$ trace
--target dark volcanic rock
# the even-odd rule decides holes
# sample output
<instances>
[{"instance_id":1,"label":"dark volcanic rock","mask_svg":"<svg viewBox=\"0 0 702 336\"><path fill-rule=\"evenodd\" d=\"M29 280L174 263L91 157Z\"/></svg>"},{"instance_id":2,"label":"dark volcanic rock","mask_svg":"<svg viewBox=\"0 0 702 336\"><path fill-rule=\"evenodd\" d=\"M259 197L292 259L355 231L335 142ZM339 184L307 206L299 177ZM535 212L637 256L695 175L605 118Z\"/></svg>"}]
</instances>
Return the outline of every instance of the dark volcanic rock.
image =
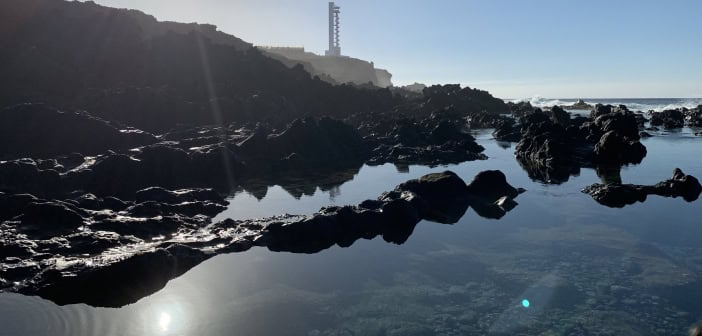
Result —
<instances>
[{"instance_id":1,"label":"dark volcanic rock","mask_svg":"<svg viewBox=\"0 0 702 336\"><path fill-rule=\"evenodd\" d=\"M0 110L0 158L33 157L49 157L76 152L87 154L96 154L111 150L118 151L154 143L158 140L153 135L136 130L130 129L119 130L106 122L91 116L84 112L63 112L42 104L23 104Z\"/></svg>"},{"instance_id":2,"label":"dark volcanic rock","mask_svg":"<svg viewBox=\"0 0 702 336\"><path fill-rule=\"evenodd\" d=\"M538 111L521 119L521 139L516 148L516 156L521 166L527 170L530 176L546 183L560 183L568 179L569 175L577 174L580 167L593 167L597 165L619 165L640 163L646 155L646 149L639 141L639 123L635 115L624 106L614 107L607 105L597 105L590 115L595 119L588 121L569 120L570 126L563 126L565 115L558 122L554 122L554 117Z\"/></svg>"},{"instance_id":3,"label":"dark volcanic rock","mask_svg":"<svg viewBox=\"0 0 702 336\"><path fill-rule=\"evenodd\" d=\"M418 222L423 219L449 224L457 222L469 207L474 207L479 214L491 218L500 218L515 205L512 200L520 192L508 184L503 174L498 171L490 171L479 173L469 186L453 172L447 171L442 173L429 174L415 180L411 180L397 186L393 191L384 193L375 201L368 200L355 207L331 207L322 209L318 214L295 221L283 224L269 225L258 244L267 246L270 250L312 253L325 249L335 244L347 246L359 238L370 238L380 235L387 241L400 244L405 242Z\"/></svg>"},{"instance_id":4,"label":"dark volcanic rock","mask_svg":"<svg viewBox=\"0 0 702 336\"><path fill-rule=\"evenodd\" d=\"M389 162L402 165L417 164L434 165L450 163L456 163L481 159L486 159L485 155L481 154L484 150L469 133L465 132L463 128L465 121L452 119L444 119L435 116L418 121L411 119L402 119L392 122L393 126L385 135L365 138L372 149L371 157L367 162L371 164L381 164Z\"/></svg>"},{"instance_id":5,"label":"dark volcanic rock","mask_svg":"<svg viewBox=\"0 0 702 336\"><path fill-rule=\"evenodd\" d=\"M517 103L509 102L508 101L507 105L511 113L511 115L518 118L526 116L534 113L536 109L532 106L530 102L522 101Z\"/></svg>"},{"instance_id":6,"label":"dark volcanic rock","mask_svg":"<svg viewBox=\"0 0 702 336\"><path fill-rule=\"evenodd\" d=\"M647 152L646 148L637 140L630 140L615 131L609 131L603 135L595 146L594 152L597 161L611 163L640 163L642 159L646 156Z\"/></svg>"},{"instance_id":7,"label":"dark volcanic rock","mask_svg":"<svg viewBox=\"0 0 702 336\"><path fill-rule=\"evenodd\" d=\"M694 127L702 127L702 105L700 105L696 107L697 108L686 110L684 111L685 123L686 125Z\"/></svg>"},{"instance_id":8,"label":"dark volcanic rock","mask_svg":"<svg viewBox=\"0 0 702 336\"><path fill-rule=\"evenodd\" d=\"M0 161L0 189L9 193L28 193L40 195L54 195L61 192L63 188L60 174L56 170L50 169L41 170L33 159L20 159L7 162Z\"/></svg>"},{"instance_id":9,"label":"dark volcanic rock","mask_svg":"<svg viewBox=\"0 0 702 336\"><path fill-rule=\"evenodd\" d=\"M567 112L562 108L558 106L554 106L550 109L549 113L551 118L553 122L564 126L568 126L570 124L570 120L571 118L569 113Z\"/></svg>"},{"instance_id":10,"label":"dark volcanic rock","mask_svg":"<svg viewBox=\"0 0 702 336\"><path fill-rule=\"evenodd\" d=\"M685 119L682 111L678 110L665 110L661 112L654 112L650 113L651 115L650 122L652 126L662 126L667 129L679 128L683 127L685 123Z\"/></svg>"},{"instance_id":11,"label":"dark volcanic rock","mask_svg":"<svg viewBox=\"0 0 702 336\"><path fill-rule=\"evenodd\" d=\"M689 202L696 201L702 191L702 187L697 178L689 175L685 175L679 168L676 168L671 179L660 182L655 185L611 184L594 184L585 188L583 192L589 194L599 203L607 206L620 208L638 202L644 202L648 195L656 195L668 197L680 197Z\"/></svg>"},{"instance_id":12,"label":"dark volcanic rock","mask_svg":"<svg viewBox=\"0 0 702 336\"><path fill-rule=\"evenodd\" d=\"M458 221L469 207L474 207L479 214L498 219L517 204L513 199L519 191L508 185L503 174L497 171L479 173L469 186L454 173L448 171L405 182L392 191L384 193L375 200L367 200L356 206L327 207L310 216L282 216L256 220L226 220L211 224L209 216L181 210L191 204L219 201L207 190L174 191L152 188L138 192L138 202L117 213L107 208L97 211L77 208L59 201L34 201L26 205L32 209L0 225L0 251L6 258L0 261L0 278L13 281L4 283L1 290L41 296L60 304L85 303L98 306L120 306L133 302L162 288L168 281L216 254L244 251L255 245L265 246L274 251L313 253L337 245L345 247L362 238L369 239L379 236L391 243L402 244L408 239L417 223L424 219L450 224ZM41 227L44 237L38 238L17 236L12 229L17 226L27 228L31 226ZM99 209L108 202L94 195L84 195L72 201ZM8 196L0 193L0 200L8 200ZM45 221L50 215L54 222Z\"/></svg>"},{"instance_id":13,"label":"dark volcanic rock","mask_svg":"<svg viewBox=\"0 0 702 336\"><path fill-rule=\"evenodd\" d=\"M592 105L588 104L583 100L579 98L576 102L571 105L563 105L559 107L566 109L583 110L592 110L594 107Z\"/></svg>"},{"instance_id":14,"label":"dark volcanic rock","mask_svg":"<svg viewBox=\"0 0 702 336\"><path fill-rule=\"evenodd\" d=\"M473 196L494 202L500 198L503 197L515 198L521 191L509 185L504 174L498 170L490 170L486 171L483 171L477 174L466 188L466 191Z\"/></svg>"},{"instance_id":15,"label":"dark volcanic rock","mask_svg":"<svg viewBox=\"0 0 702 336\"><path fill-rule=\"evenodd\" d=\"M23 210L23 214L16 218L19 222L19 230L34 236L52 236L73 231L85 224L84 218L73 209L70 208L66 203L56 202L35 202L27 205Z\"/></svg>"},{"instance_id":16,"label":"dark volcanic rock","mask_svg":"<svg viewBox=\"0 0 702 336\"><path fill-rule=\"evenodd\" d=\"M478 112L485 111L493 114L506 113L510 111L506 103L502 100L491 96L488 92L467 87L463 88L457 85L435 85L427 87L423 90L423 94L426 100L423 105L423 109L432 111L451 106L460 111L471 112Z\"/></svg>"},{"instance_id":17,"label":"dark volcanic rock","mask_svg":"<svg viewBox=\"0 0 702 336\"><path fill-rule=\"evenodd\" d=\"M119 262L103 265L99 267L90 267L83 265L70 267L63 272L71 272L76 275L72 277L65 277L57 270L49 270L44 273L42 278L31 286L23 288L18 292L26 294L41 296L62 304L86 303L92 305L113 307L122 306L126 302L134 302L164 287L169 280L181 275L186 271L210 257L206 254L199 250L179 245L172 245L166 248L161 248L154 251L135 254ZM107 296L106 289L110 292Z\"/></svg>"},{"instance_id":18,"label":"dark volcanic rock","mask_svg":"<svg viewBox=\"0 0 702 336\"><path fill-rule=\"evenodd\" d=\"M502 123L496 127L492 134L496 140L501 141L518 142L521 138L521 128L516 126L514 120L510 119Z\"/></svg>"},{"instance_id":19,"label":"dark volcanic rock","mask_svg":"<svg viewBox=\"0 0 702 336\"><path fill-rule=\"evenodd\" d=\"M0 107L39 100L61 108L76 108L92 111L105 120L114 120L151 132L165 131L180 124L203 125L251 121L272 121L286 123L306 115L343 117L357 112L387 110L400 99L387 90L361 88L349 85L334 86L313 77L300 66L291 68L265 55L249 43L218 31L214 25L159 22L153 17L137 11L108 8L93 3L46 0L5 0L0 3L0 10L8 22L0 27L0 44L3 50L0 65ZM99 39L84 31L111 38ZM211 76L203 76L203 63Z\"/></svg>"},{"instance_id":20,"label":"dark volcanic rock","mask_svg":"<svg viewBox=\"0 0 702 336\"><path fill-rule=\"evenodd\" d=\"M317 172L354 166L361 165L368 155L369 149L356 129L351 126L340 121L328 118L315 119L311 118L294 120L282 133L265 135L260 132L256 132L239 145L241 155L245 157L249 166L253 166L258 170L272 170L276 172L288 170L313 170Z\"/></svg>"}]
</instances>

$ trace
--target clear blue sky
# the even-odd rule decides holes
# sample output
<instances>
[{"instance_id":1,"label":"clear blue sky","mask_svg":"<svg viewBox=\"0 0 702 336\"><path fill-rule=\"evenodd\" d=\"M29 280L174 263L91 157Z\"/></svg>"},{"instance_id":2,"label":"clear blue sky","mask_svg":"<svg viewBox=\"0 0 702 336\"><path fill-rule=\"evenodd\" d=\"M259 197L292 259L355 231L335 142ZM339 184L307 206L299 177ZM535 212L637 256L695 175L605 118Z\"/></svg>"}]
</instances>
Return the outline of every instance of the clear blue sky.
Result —
<instances>
[{"instance_id":1,"label":"clear blue sky","mask_svg":"<svg viewBox=\"0 0 702 336\"><path fill-rule=\"evenodd\" d=\"M372 61L392 72L394 84L425 83L458 83L487 90L501 98L523 98L538 95L546 97L702 97L702 0L443 0L439 1L387 0L338 0L337 5L341 6L341 37L343 54ZM142 10L162 20L216 24L221 30L258 45L303 46L312 52L323 53L327 46L327 0L95 0L99 4Z\"/></svg>"}]
</instances>

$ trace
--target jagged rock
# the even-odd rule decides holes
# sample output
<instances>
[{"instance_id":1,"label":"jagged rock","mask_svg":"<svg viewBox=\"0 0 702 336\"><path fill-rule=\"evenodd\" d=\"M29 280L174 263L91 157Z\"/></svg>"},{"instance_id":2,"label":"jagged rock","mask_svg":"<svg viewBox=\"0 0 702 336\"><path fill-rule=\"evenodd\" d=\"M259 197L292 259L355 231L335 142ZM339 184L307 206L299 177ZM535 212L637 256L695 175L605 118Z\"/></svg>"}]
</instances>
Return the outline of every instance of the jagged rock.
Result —
<instances>
[{"instance_id":1,"label":"jagged rock","mask_svg":"<svg viewBox=\"0 0 702 336\"><path fill-rule=\"evenodd\" d=\"M423 104L423 109L430 111L438 110L445 107L452 106L460 111L465 111L464 113L468 113L485 111L489 113L496 114L509 112L509 108L503 100L492 97L488 92L467 87L461 89L460 85L454 85L433 85L424 89L423 93L426 100Z\"/></svg>"},{"instance_id":2,"label":"jagged rock","mask_svg":"<svg viewBox=\"0 0 702 336\"><path fill-rule=\"evenodd\" d=\"M447 120L443 120L431 131L430 135L431 142L436 145L440 145L450 141L459 141L463 140L467 138L473 138L470 135L462 132L457 125L454 124Z\"/></svg>"},{"instance_id":3,"label":"jagged rock","mask_svg":"<svg viewBox=\"0 0 702 336\"><path fill-rule=\"evenodd\" d=\"M65 272L74 272L75 276L71 277L65 277L61 275L59 270L50 270L46 272L41 280L32 286L23 288L20 292L26 294L37 295L51 299L62 304L86 303L97 306L121 306L125 302L134 302L164 287L169 280L179 276L189 269L207 259L211 256L199 250L175 244L165 248L160 248L150 252L141 253L130 256L119 262L104 265L100 267L88 267L84 265L77 265L62 271ZM107 296L106 288L110 289Z\"/></svg>"},{"instance_id":4,"label":"jagged rock","mask_svg":"<svg viewBox=\"0 0 702 336\"><path fill-rule=\"evenodd\" d=\"M175 204L184 202L203 201L208 201L220 204L225 204L227 203L222 196L212 189L184 189L172 191L159 187L151 187L136 192L135 199L137 203L152 201L163 203Z\"/></svg>"},{"instance_id":5,"label":"jagged rock","mask_svg":"<svg viewBox=\"0 0 702 336\"><path fill-rule=\"evenodd\" d=\"M582 110L591 110L595 107L587 103L582 99L578 99L576 102L571 105L565 105L559 106L565 109Z\"/></svg>"},{"instance_id":6,"label":"jagged rock","mask_svg":"<svg viewBox=\"0 0 702 336\"><path fill-rule=\"evenodd\" d=\"M699 182L694 176L686 175L678 168L676 168L671 179L660 182L655 185L611 184L594 184L583 189L583 192L589 194L599 203L607 206L620 208L638 202L644 202L648 195L656 195L668 197L680 197L689 202L696 201L702 191L702 187Z\"/></svg>"},{"instance_id":7,"label":"jagged rock","mask_svg":"<svg viewBox=\"0 0 702 336\"><path fill-rule=\"evenodd\" d=\"M610 114L612 111L612 106L610 105L596 104L594 108L591 112L591 119L595 119L600 116Z\"/></svg>"},{"instance_id":8,"label":"jagged rock","mask_svg":"<svg viewBox=\"0 0 702 336\"><path fill-rule=\"evenodd\" d=\"M54 195L62 190L62 184L60 174L56 171L51 169L43 170L39 169L35 161L30 159L22 159L10 161L0 161L0 189L10 193L29 193L39 195Z\"/></svg>"},{"instance_id":9,"label":"jagged rock","mask_svg":"<svg viewBox=\"0 0 702 336\"><path fill-rule=\"evenodd\" d=\"M0 222L13 218L21 214L27 206L31 203L38 201L36 197L30 194L10 194L10 195L0 192Z\"/></svg>"},{"instance_id":10,"label":"jagged rock","mask_svg":"<svg viewBox=\"0 0 702 336\"><path fill-rule=\"evenodd\" d=\"M327 118L315 119L307 118L295 120L282 133L265 136L259 132L251 136L239 145L242 155L247 158L247 164L252 165L259 169L269 170L272 168L278 171L289 169L305 169L318 171L350 167L362 164L369 151L358 131L351 126L340 121ZM271 161L278 164L271 165Z\"/></svg>"},{"instance_id":11,"label":"jagged rock","mask_svg":"<svg viewBox=\"0 0 702 336\"><path fill-rule=\"evenodd\" d=\"M154 143L158 140L153 135L136 130L119 130L103 120L91 116L84 112L63 112L42 104L22 104L0 110L0 158L33 157L49 157L76 152L87 154L96 154L111 150L123 150Z\"/></svg>"},{"instance_id":12,"label":"jagged rock","mask_svg":"<svg viewBox=\"0 0 702 336\"><path fill-rule=\"evenodd\" d=\"M17 217L19 224L19 229L23 232L29 233L31 235L41 236L54 235L72 231L84 225L85 221L83 217L73 209L70 208L66 203L54 202L33 202L24 207L23 214Z\"/></svg>"},{"instance_id":13,"label":"jagged rock","mask_svg":"<svg viewBox=\"0 0 702 336\"><path fill-rule=\"evenodd\" d=\"M530 102L525 101L521 101L516 103L508 102L507 105L510 111L512 116L519 118L529 115L534 113L535 109Z\"/></svg>"},{"instance_id":14,"label":"jagged rock","mask_svg":"<svg viewBox=\"0 0 702 336\"><path fill-rule=\"evenodd\" d=\"M678 110L665 110L661 112L652 112L650 120L651 125L656 126L662 126L667 129L680 128L684 126L685 122L684 116L682 111Z\"/></svg>"},{"instance_id":15,"label":"jagged rock","mask_svg":"<svg viewBox=\"0 0 702 336\"><path fill-rule=\"evenodd\" d=\"M520 120L522 133L521 140L517 145L515 154L521 166L528 171L529 175L547 183L559 183L567 180L570 175L577 174L580 167L592 167L597 164L614 165L620 165L632 163L639 163L646 156L646 149L639 141L639 128L637 120L633 113L627 110L625 106L615 107L607 105L597 105L591 114L594 119L576 126L574 124L567 127L555 122L545 114L538 111Z\"/></svg>"},{"instance_id":16,"label":"jagged rock","mask_svg":"<svg viewBox=\"0 0 702 336\"><path fill-rule=\"evenodd\" d=\"M693 109L686 110L682 113L684 113L685 124L688 126L695 127L702 127L702 105L700 105Z\"/></svg>"},{"instance_id":17,"label":"jagged rock","mask_svg":"<svg viewBox=\"0 0 702 336\"><path fill-rule=\"evenodd\" d=\"M559 106L554 106L550 109L549 113L553 122L564 126L568 126L570 124L570 120L571 118L569 113Z\"/></svg>"},{"instance_id":18,"label":"jagged rock","mask_svg":"<svg viewBox=\"0 0 702 336\"><path fill-rule=\"evenodd\" d=\"M609 131L603 135L595 146L594 151L596 160L600 162L613 163L640 163L647 153L646 147L637 140L629 140L625 137L621 136L617 131Z\"/></svg>"},{"instance_id":19,"label":"jagged rock","mask_svg":"<svg viewBox=\"0 0 702 336\"><path fill-rule=\"evenodd\" d=\"M521 129L515 125L514 120L510 119L508 121L504 122L497 126L493 133L492 133L496 140L501 141L518 142L521 138Z\"/></svg>"}]
</instances>

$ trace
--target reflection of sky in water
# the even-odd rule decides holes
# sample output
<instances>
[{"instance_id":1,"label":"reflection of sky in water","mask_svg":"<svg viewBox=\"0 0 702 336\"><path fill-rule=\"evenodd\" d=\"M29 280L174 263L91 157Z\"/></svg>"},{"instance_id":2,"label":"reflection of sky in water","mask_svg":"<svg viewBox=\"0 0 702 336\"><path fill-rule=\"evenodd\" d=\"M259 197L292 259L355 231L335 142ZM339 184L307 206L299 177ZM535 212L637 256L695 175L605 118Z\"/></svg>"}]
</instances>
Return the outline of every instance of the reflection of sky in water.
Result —
<instances>
[{"instance_id":1,"label":"reflection of sky in water","mask_svg":"<svg viewBox=\"0 0 702 336\"><path fill-rule=\"evenodd\" d=\"M566 183L556 186L533 182L512 158L513 148L503 149L493 141L483 141L490 159L446 167L410 167L409 173L398 173L394 166L363 167L354 179L338 187L333 193L319 191L296 199L279 186L269 188L261 202L245 192L236 195L226 216L242 218L282 213L311 213L328 204L353 204L378 195L405 180L449 168L468 180L482 169L503 169L510 183L528 190L517 198L519 205L499 221L483 219L470 210L455 226L421 222L406 244L399 246L383 242L380 238L371 241L361 240L345 250L337 247L312 255L274 253L258 247L248 252L215 257L168 284L164 290L121 309L92 308L82 305L59 307L40 299L8 294L0 295L0 335L267 335L456 334L582 334L605 330L622 334L657 332L683 334L687 326L702 316L702 311L684 300L702 299L702 258L698 246L702 228L699 221L702 203L650 196L646 203L615 210L598 205L579 189L600 180L592 169L583 169ZM674 166L702 178L702 161L699 156L702 139L684 132L644 140L650 154L641 165L622 169L623 182L651 184L670 177ZM686 284L691 292L678 292ZM489 138L489 134L481 133L479 138Z\"/></svg>"}]
</instances>

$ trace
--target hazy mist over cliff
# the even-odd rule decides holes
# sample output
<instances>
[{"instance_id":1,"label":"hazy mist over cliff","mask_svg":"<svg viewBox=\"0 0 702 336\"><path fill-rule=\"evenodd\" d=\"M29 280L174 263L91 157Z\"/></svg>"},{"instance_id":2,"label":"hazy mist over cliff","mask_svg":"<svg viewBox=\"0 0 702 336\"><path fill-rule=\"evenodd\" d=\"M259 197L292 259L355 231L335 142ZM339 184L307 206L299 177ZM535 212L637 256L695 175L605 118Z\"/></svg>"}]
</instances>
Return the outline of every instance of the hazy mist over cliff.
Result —
<instances>
[{"instance_id":1,"label":"hazy mist over cliff","mask_svg":"<svg viewBox=\"0 0 702 336\"><path fill-rule=\"evenodd\" d=\"M370 61L393 72L393 83L401 85L415 82L434 83L457 82L486 89L501 97L516 98L538 95L553 97L702 97L698 81L702 71L697 60L702 54L702 47L695 43L699 33L698 16L702 5L695 1L679 1L674 5L656 1L595 1L578 3L555 1L444 1L440 2L362 1L336 1L342 8L342 41L344 54ZM223 31L258 45L303 46L307 50L322 54L326 47L326 1L313 0L291 1L232 1L210 0L199 1L115 0L98 0L100 4L141 9L163 20L210 22Z\"/></svg>"}]
</instances>

